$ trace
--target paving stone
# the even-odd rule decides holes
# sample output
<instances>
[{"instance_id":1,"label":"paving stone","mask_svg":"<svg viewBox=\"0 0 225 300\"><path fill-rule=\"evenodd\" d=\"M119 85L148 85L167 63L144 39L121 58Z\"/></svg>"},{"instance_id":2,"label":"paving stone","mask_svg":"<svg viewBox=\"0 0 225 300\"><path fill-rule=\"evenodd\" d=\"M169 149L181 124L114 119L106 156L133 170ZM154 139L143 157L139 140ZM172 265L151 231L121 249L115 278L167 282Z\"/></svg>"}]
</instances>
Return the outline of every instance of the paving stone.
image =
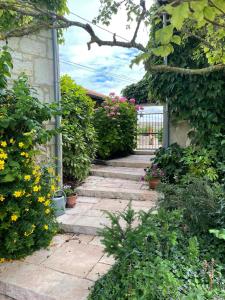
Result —
<instances>
[{"instance_id":1,"label":"paving stone","mask_svg":"<svg viewBox=\"0 0 225 300\"><path fill-rule=\"evenodd\" d=\"M141 177L144 176L145 173L143 168L134 168L122 167L118 167L97 165L93 167L92 168L91 173L93 176L97 176L109 178L113 178L128 179L134 181L140 181Z\"/></svg>"},{"instance_id":2,"label":"paving stone","mask_svg":"<svg viewBox=\"0 0 225 300\"><path fill-rule=\"evenodd\" d=\"M105 200L105 199L100 201L95 205L95 209L100 210L102 210L112 212L121 211L125 210L127 206L129 203L129 201L123 200L110 200L112 199Z\"/></svg>"},{"instance_id":3,"label":"paving stone","mask_svg":"<svg viewBox=\"0 0 225 300\"><path fill-rule=\"evenodd\" d=\"M116 187L112 188L99 186L95 185L96 186L84 187L82 186L77 189L79 195L84 196L90 196L99 198L128 200L143 201L156 201L158 197L158 194L154 191L133 189L129 189Z\"/></svg>"},{"instance_id":4,"label":"paving stone","mask_svg":"<svg viewBox=\"0 0 225 300\"><path fill-rule=\"evenodd\" d=\"M56 250L42 265L46 267L57 271L76 276L83 278L87 276L87 275L98 262L103 255L103 248L101 247L89 244L80 244L72 240Z\"/></svg>"},{"instance_id":5,"label":"paving stone","mask_svg":"<svg viewBox=\"0 0 225 300\"><path fill-rule=\"evenodd\" d=\"M99 246L103 246L102 241L101 243L102 237L96 236L94 238L90 243L90 244Z\"/></svg>"},{"instance_id":6,"label":"paving stone","mask_svg":"<svg viewBox=\"0 0 225 300\"><path fill-rule=\"evenodd\" d=\"M91 197L85 197L79 196L77 199L77 203L93 203L93 204L97 203L100 199Z\"/></svg>"},{"instance_id":7,"label":"paving stone","mask_svg":"<svg viewBox=\"0 0 225 300\"><path fill-rule=\"evenodd\" d=\"M35 264L40 264L53 254L56 249L60 247L67 241L73 238L74 234L63 234L59 235L56 235L53 239L50 246L46 249L42 249L29 256L24 259L25 262L27 262Z\"/></svg>"},{"instance_id":8,"label":"paving stone","mask_svg":"<svg viewBox=\"0 0 225 300\"><path fill-rule=\"evenodd\" d=\"M108 264L109 265L113 265L115 262L115 260L113 256L107 256L106 254L101 258L100 263Z\"/></svg>"},{"instance_id":9,"label":"paving stone","mask_svg":"<svg viewBox=\"0 0 225 300\"><path fill-rule=\"evenodd\" d=\"M17 300L61 300L65 299L72 300L86 300L89 292L88 288L92 286L93 282L66 274L61 273L51 269L45 268L44 266L40 265L29 264L24 262L15 262L4 264L0 267L0 293L1 293Z\"/></svg>"},{"instance_id":10,"label":"paving stone","mask_svg":"<svg viewBox=\"0 0 225 300\"><path fill-rule=\"evenodd\" d=\"M108 272L111 267L112 266L108 264L98 263L97 263L87 276L87 279L95 281L99 279L102 276Z\"/></svg>"},{"instance_id":11,"label":"paving stone","mask_svg":"<svg viewBox=\"0 0 225 300\"><path fill-rule=\"evenodd\" d=\"M66 214L70 215L79 214L83 214L90 209L92 209L90 208L94 205L93 204L87 203L77 203L74 208L70 208L66 209Z\"/></svg>"},{"instance_id":12,"label":"paving stone","mask_svg":"<svg viewBox=\"0 0 225 300\"><path fill-rule=\"evenodd\" d=\"M145 168L151 165L151 158L155 157L154 156L142 155L131 155L127 157L114 159L106 161L106 164L112 166L119 167L123 167L140 168Z\"/></svg>"}]
</instances>

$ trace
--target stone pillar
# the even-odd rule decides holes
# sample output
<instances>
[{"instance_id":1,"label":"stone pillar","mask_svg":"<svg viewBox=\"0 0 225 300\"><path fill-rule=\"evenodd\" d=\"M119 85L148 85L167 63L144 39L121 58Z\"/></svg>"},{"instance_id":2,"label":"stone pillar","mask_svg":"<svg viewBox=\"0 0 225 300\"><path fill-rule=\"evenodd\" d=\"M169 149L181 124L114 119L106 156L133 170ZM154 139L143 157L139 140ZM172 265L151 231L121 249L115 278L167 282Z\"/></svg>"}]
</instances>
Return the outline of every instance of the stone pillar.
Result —
<instances>
[{"instance_id":1,"label":"stone pillar","mask_svg":"<svg viewBox=\"0 0 225 300\"><path fill-rule=\"evenodd\" d=\"M31 35L18 38L12 38L8 40L8 45L10 49L12 49L11 53L13 58L13 62L12 79L17 79L19 75L23 72L28 76L31 86L35 88L37 92L37 96L39 100L45 103L50 103L54 102L54 79L53 58L52 39L52 35L50 30L46 30L34 35ZM45 149L46 154L47 158L55 157L55 139L53 139ZM50 129L55 128L55 120L51 120L46 126ZM4 42L0 42L0 46L4 45Z\"/></svg>"}]
</instances>

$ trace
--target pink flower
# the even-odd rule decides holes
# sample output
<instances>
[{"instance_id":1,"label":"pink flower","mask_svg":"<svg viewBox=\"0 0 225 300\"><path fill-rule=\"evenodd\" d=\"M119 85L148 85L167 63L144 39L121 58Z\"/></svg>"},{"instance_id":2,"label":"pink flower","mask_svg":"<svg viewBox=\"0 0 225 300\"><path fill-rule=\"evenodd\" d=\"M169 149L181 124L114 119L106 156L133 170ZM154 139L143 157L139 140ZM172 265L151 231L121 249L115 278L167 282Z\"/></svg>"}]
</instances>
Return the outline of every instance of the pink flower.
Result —
<instances>
[{"instance_id":1,"label":"pink flower","mask_svg":"<svg viewBox=\"0 0 225 300\"><path fill-rule=\"evenodd\" d=\"M136 100L133 98L129 100L130 103L135 104Z\"/></svg>"},{"instance_id":2,"label":"pink flower","mask_svg":"<svg viewBox=\"0 0 225 300\"><path fill-rule=\"evenodd\" d=\"M122 103L123 103L127 101L128 100L124 97L122 97L118 100Z\"/></svg>"},{"instance_id":3,"label":"pink flower","mask_svg":"<svg viewBox=\"0 0 225 300\"><path fill-rule=\"evenodd\" d=\"M140 110L144 110L144 107L142 106L140 106Z\"/></svg>"},{"instance_id":4,"label":"pink flower","mask_svg":"<svg viewBox=\"0 0 225 300\"><path fill-rule=\"evenodd\" d=\"M135 108L137 111L140 110L140 105L136 105Z\"/></svg>"}]
</instances>

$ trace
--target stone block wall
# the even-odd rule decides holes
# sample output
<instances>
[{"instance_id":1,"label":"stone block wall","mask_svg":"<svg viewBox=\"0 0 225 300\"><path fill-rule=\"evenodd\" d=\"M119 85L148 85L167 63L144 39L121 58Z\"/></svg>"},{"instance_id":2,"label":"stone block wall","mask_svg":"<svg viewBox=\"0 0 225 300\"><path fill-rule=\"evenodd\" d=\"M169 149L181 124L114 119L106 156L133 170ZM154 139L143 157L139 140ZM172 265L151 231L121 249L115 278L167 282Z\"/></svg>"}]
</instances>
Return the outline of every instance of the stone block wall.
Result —
<instances>
[{"instance_id":1,"label":"stone block wall","mask_svg":"<svg viewBox=\"0 0 225 300\"><path fill-rule=\"evenodd\" d=\"M37 92L37 96L39 100L45 103L50 103L54 102L54 73L53 56L52 35L50 30L46 31L42 31L36 35L32 35L26 36L19 38L11 38L8 42L8 46L10 47L13 60L12 80L16 79L23 72L28 75L31 86L35 88ZM51 157L55 157L55 140L53 139L48 146L42 149L45 153L45 157L49 158ZM53 119L47 126L50 128L55 128L55 122ZM6 43L0 42L0 47Z\"/></svg>"}]
</instances>

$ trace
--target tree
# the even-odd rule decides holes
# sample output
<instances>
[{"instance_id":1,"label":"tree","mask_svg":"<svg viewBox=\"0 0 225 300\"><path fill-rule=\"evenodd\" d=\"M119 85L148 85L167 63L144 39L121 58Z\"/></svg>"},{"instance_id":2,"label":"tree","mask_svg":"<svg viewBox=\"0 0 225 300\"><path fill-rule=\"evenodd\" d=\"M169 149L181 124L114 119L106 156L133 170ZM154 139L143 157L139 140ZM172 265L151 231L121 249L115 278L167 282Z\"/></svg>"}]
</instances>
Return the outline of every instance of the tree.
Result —
<instances>
[{"instance_id":1,"label":"tree","mask_svg":"<svg viewBox=\"0 0 225 300\"><path fill-rule=\"evenodd\" d=\"M106 41L97 36L91 25L80 22L70 20L63 16L67 9L65 4L65 0L42 0L41 2L36 0L0 0L1 20L1 32L0 39L6 39L10 37L17 36L17 37L36 32L41 29L48 28L64 29L73 26L80 27L89 33L91 39L88 43L89 50L92 44L96 43L100 46L116 46L128 48L135 48L142 52L135 61L148 60L152 53L158 56L163 57L167 56L174 51L174 45L178 45L182 44L182 40L177 33L181 32L187 36L196 37L200 42L200 46L206 54L209 64L203 68L198 69L181 68L178 66L155 65L149 64L148 67L150 71L165 72L173 72L193 75L195 74L200 75L225 69L224 39L225 37L225 0L182 0L168 1L170 4L160 5L166 1L162 0L158 0L158 8L152 16L150 9L147 9L145 0L140 0L138 5L135 0L100 0L101 4L100 14L94 21L108 25L113 15L117 13L120 7L124 5L127 11L127 21L136 20L136 27L131 40L126 42L118 40L116 33L112 40ZM169 17L168 25L163 28L158 29L155 33L155 40L154 45L144 45L137 42L137 38L141 24L143 21L147 27L153 21L162 24L162 19L165 14ZM45 8L39 4L45 4ZM187 25L190 30L187 31Z\"/></svg>"}]
</instances>

